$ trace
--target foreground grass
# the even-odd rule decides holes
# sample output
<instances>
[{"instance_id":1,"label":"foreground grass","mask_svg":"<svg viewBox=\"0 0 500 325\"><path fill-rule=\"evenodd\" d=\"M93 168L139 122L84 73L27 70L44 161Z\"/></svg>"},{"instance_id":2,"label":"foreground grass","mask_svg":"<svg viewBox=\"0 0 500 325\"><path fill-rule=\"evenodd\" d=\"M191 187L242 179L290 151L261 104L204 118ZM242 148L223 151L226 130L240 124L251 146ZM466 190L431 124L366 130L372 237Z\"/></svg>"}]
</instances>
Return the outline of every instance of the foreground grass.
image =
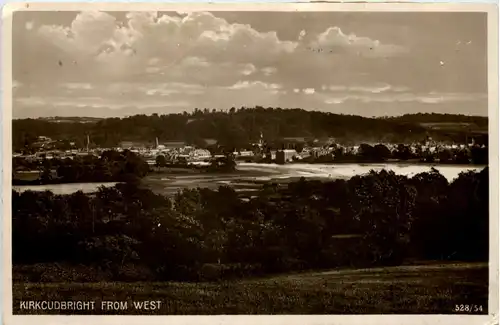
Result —
<instances>
[{"instance_id":1,"label":"foreground grass","mask_svg":"<svg viewBox=\"0 0 500 325\"><path fill-rule=\"evenodd\" d=\"M349 270L285 275L259 279L213 283L180 283L176 282L154 283L112 283L108 282L96 283L14 283L13 290L14 314L65 314L152 314L161 315L175 314L179 315L198 314L384 314L393 313L408 314L427 313L451 314L456 304L471 304L482 305L483 310L482 314L487 314L488 289L488 268L486 264L445 264L441 265L425 265L356 270ZM53 312L26 310L20 311L20 300L72 300L95 301L96 310L83 312ZM161 300L161 309L153 311L138 310L133 307L132 301ZM101 302L106 300L117 301L128 301L128 310L101 310Z\"/></svg>"}]
</instances>

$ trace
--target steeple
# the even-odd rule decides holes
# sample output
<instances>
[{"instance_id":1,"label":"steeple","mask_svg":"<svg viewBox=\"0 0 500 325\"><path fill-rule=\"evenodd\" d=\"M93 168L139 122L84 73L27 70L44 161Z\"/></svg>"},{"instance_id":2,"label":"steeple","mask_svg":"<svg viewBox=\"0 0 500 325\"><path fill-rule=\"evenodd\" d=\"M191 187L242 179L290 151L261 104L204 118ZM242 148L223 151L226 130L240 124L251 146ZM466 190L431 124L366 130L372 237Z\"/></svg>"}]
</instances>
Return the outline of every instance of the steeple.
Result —
<instances>
[{"instance_id":1,"label":"steeple","mask_svg":"<svg viewBox=\"0 0 500 325\"><path fill-rule=\"evenodd\" d=\"M259 147L262 148L264 144L264 140L262 130L260 133L259 143Z\"/></svg>"}]
</instances>

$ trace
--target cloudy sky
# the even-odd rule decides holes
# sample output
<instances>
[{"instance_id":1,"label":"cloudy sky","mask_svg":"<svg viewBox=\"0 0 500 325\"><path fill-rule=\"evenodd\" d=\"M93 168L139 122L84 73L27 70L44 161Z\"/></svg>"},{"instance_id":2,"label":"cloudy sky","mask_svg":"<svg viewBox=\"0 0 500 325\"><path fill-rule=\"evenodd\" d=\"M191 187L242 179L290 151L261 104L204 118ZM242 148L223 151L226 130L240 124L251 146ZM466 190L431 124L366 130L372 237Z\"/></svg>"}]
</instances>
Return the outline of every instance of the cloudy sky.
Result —
<instances>
[{"instance_id":1,"label":"cloudy sky","mask_svg":"<svg viewBox=\"0 0 500 325\"><path fill-rule=\"evenodd\" d=\"M297 108L367 116L382 116L421 112L433 112L487 115L487 18L485 13L458 13L268 12L199 12L186 14L181 12L19 12L14 15L13 38L13 118L49 116L96 116L101 117L190 111L195 108L228 109L232 107L253 106Z\"/></svg>"}]
</instances>

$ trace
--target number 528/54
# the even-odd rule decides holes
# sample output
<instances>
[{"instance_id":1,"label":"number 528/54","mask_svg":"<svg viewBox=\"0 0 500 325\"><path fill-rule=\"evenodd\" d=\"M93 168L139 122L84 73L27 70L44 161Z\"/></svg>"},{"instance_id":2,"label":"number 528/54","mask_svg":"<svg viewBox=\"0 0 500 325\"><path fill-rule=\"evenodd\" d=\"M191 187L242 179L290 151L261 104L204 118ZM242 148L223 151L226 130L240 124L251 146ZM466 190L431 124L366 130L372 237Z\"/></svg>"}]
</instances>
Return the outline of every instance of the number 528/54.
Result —
<instances>
[{"instance_id":1,"label":"number 528/54","mask_svg":"<svg viewBox=\"0 0 500 325\"><path fill-rule=\"evenodd\" d=\"M479 312L483 312L483 307L482 305L478 305L460 304L456 304L454 310L456 312L473 312L471 313Z\"/></svg>"}]
</instances>

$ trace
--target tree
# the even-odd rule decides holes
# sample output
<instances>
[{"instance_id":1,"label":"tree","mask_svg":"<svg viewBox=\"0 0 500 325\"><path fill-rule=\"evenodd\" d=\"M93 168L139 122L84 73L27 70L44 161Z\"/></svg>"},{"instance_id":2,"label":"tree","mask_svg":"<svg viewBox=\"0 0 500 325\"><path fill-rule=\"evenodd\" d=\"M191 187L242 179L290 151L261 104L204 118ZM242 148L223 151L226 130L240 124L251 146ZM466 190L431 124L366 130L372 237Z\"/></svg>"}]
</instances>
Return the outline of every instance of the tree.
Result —
<instances>
[{"instance_id":1,"label":"tree","mask_svg":"<svg viewBox=\"0 0 500 325\"><path fill-rule=\"evenodd\" d=\"M408 146L403 144L399 144L396 151L395 151L394 155L396 159L405 160L407 160L411 158L412 154L409 147Z\"/></svg>"},{"instance_id":2,"label":"tree","mask_svg":"<svg viewBox=\"0 0 500 325\"><path fill-rule=\"evenodd\" d=\"M164 155L160 155L156 156L156 166L159 167L165 167L167 165L167 161Z\"/></svg>"},{"instance_id":3,"label":"tree","mask_svg":"<svg viewBox=\"0 0 500 325\"><path fill-rule=\"evenodd\" d=\"M297 153L301 153L303 151L304 147L304 143L300 142L299 142L295 144L294 147L297 152Z\"/></svg>"},{"instance_id":4,"label":"tree","mask_svg":"<svg viewBox=\"0 0 500 325\"><path fill-rule=\"evenodd\" d=\"M374 146L374 155L377 159L378 160L385 160L391 157L391 152L385 145L381 144L378 144Z\"/></svg>"},{"instance_id":5,"label":"tree","mask_svg":"<svg viewBox=\"0 0 500 325\"><path fill-rule=\"evenodd\" d=\"M52 167L50 161L46 159L44 159L41 166L39 179L44 183L49 182L52 180Z\"/></svg>"},{"instance_id":6,"label":"tree","mask_svg":"<svg viewBox=\"0 0 500 325\"><path fill-rule=\"evenodd\" d=\"M453 157L453 156L452 152L448 149L443 149L445 150L441 150L438 154L439 162L442 163L448 163L452 161Z\"/></svg>"},{"instance_id":7,"label":"tree","mask_svg":"<svg viewBox=\"0 0 500 325\"><path fill-rule=\"evenodd\" d=\"M233 154L231 153L226 153L224 157L222 157L212 160L212 162L209 170L212 171L232 172L236 170L236 162Z\"/></svg>"},{"instance_id":8,"label":"tree","mask_svg":"<svg viewBox=\"0 0 500 325\"><path fill-rule=\"evenodd\" d=\"M460 150L456 153L455 158L455 162L459 164L468 164L470 163L470 159L468 150Z\"/></svg>"},{"instance_id":9,"label":"tree","mask_svg":"<svg viewBox=\"0 0 500 325\"><path fill-rule=\"evenodd\" d=\"M378 173L372 171L369 175L363 178L354 177L348 183L357 188L355 196L351 198L351 208L354 213L354 218L359 224L364 234L364 239L370 250L367 254L372 255L374 263L400 263L408 247L411 229L414 217L413 212L417 194L414 188L405 182L406 177L396 175L392 172L383 171Z\"/></svg>"},{"instance_id":10,"label":"tree","mask_svg":"<svg viewBox=\"0 0 500 325\"><path fill-rule=\"evenodd\" d=\"M192 142L193 146L197 148L203 149L207 148L207 144L205 140L201 138L195 138Z\"/></svg>"},{"instance_id":11,"label":"tree","mask_svg":"<svg viewBox=\"0 0 500 325\"><path fill-rule=\"evenodd\" d=\"M277 109L256 107L213 112L206 110L195 109L193 113L183 113L151 116L139 115L122 118L110 118L98 120L94 123L83 123L67 122L55 123L45 120L22 119L13 121L13 142L14 150L22 150L27 145L35 144L37 135L45 135L57 140L69 139L80 147L85 145L82 141L87 133L92 135L92 142L101 147L108 147L124 139L134 139L146 141L159 137L166 139L187 141L198 138L211 138L223 141L233 136L237 141L233 146L237 146L242 142L247 143L255 138L257 128L262 129L267 138L303 136L314 138L331 136L345 142L352 139L354 134L359 139L367 139L381 141L385 138L389 141L397 139L414 140L425 136L427 129L416 122L411 122L387 119L371 119L355 116L306 111L299 109ZM432 134L437 140L441 137Z\"/></svg>"},{"instance_id":12,"label":"tree","mask_svg":"<svg viewBox=\"0 0 500 325\"><path fill-rule=\"evenodd\" d=\"M473 163L476 164L488 164L488 149L486 148L482 148L478 146L476 146L471 149L471 158Z\"/></svg>"}]
</instances>

